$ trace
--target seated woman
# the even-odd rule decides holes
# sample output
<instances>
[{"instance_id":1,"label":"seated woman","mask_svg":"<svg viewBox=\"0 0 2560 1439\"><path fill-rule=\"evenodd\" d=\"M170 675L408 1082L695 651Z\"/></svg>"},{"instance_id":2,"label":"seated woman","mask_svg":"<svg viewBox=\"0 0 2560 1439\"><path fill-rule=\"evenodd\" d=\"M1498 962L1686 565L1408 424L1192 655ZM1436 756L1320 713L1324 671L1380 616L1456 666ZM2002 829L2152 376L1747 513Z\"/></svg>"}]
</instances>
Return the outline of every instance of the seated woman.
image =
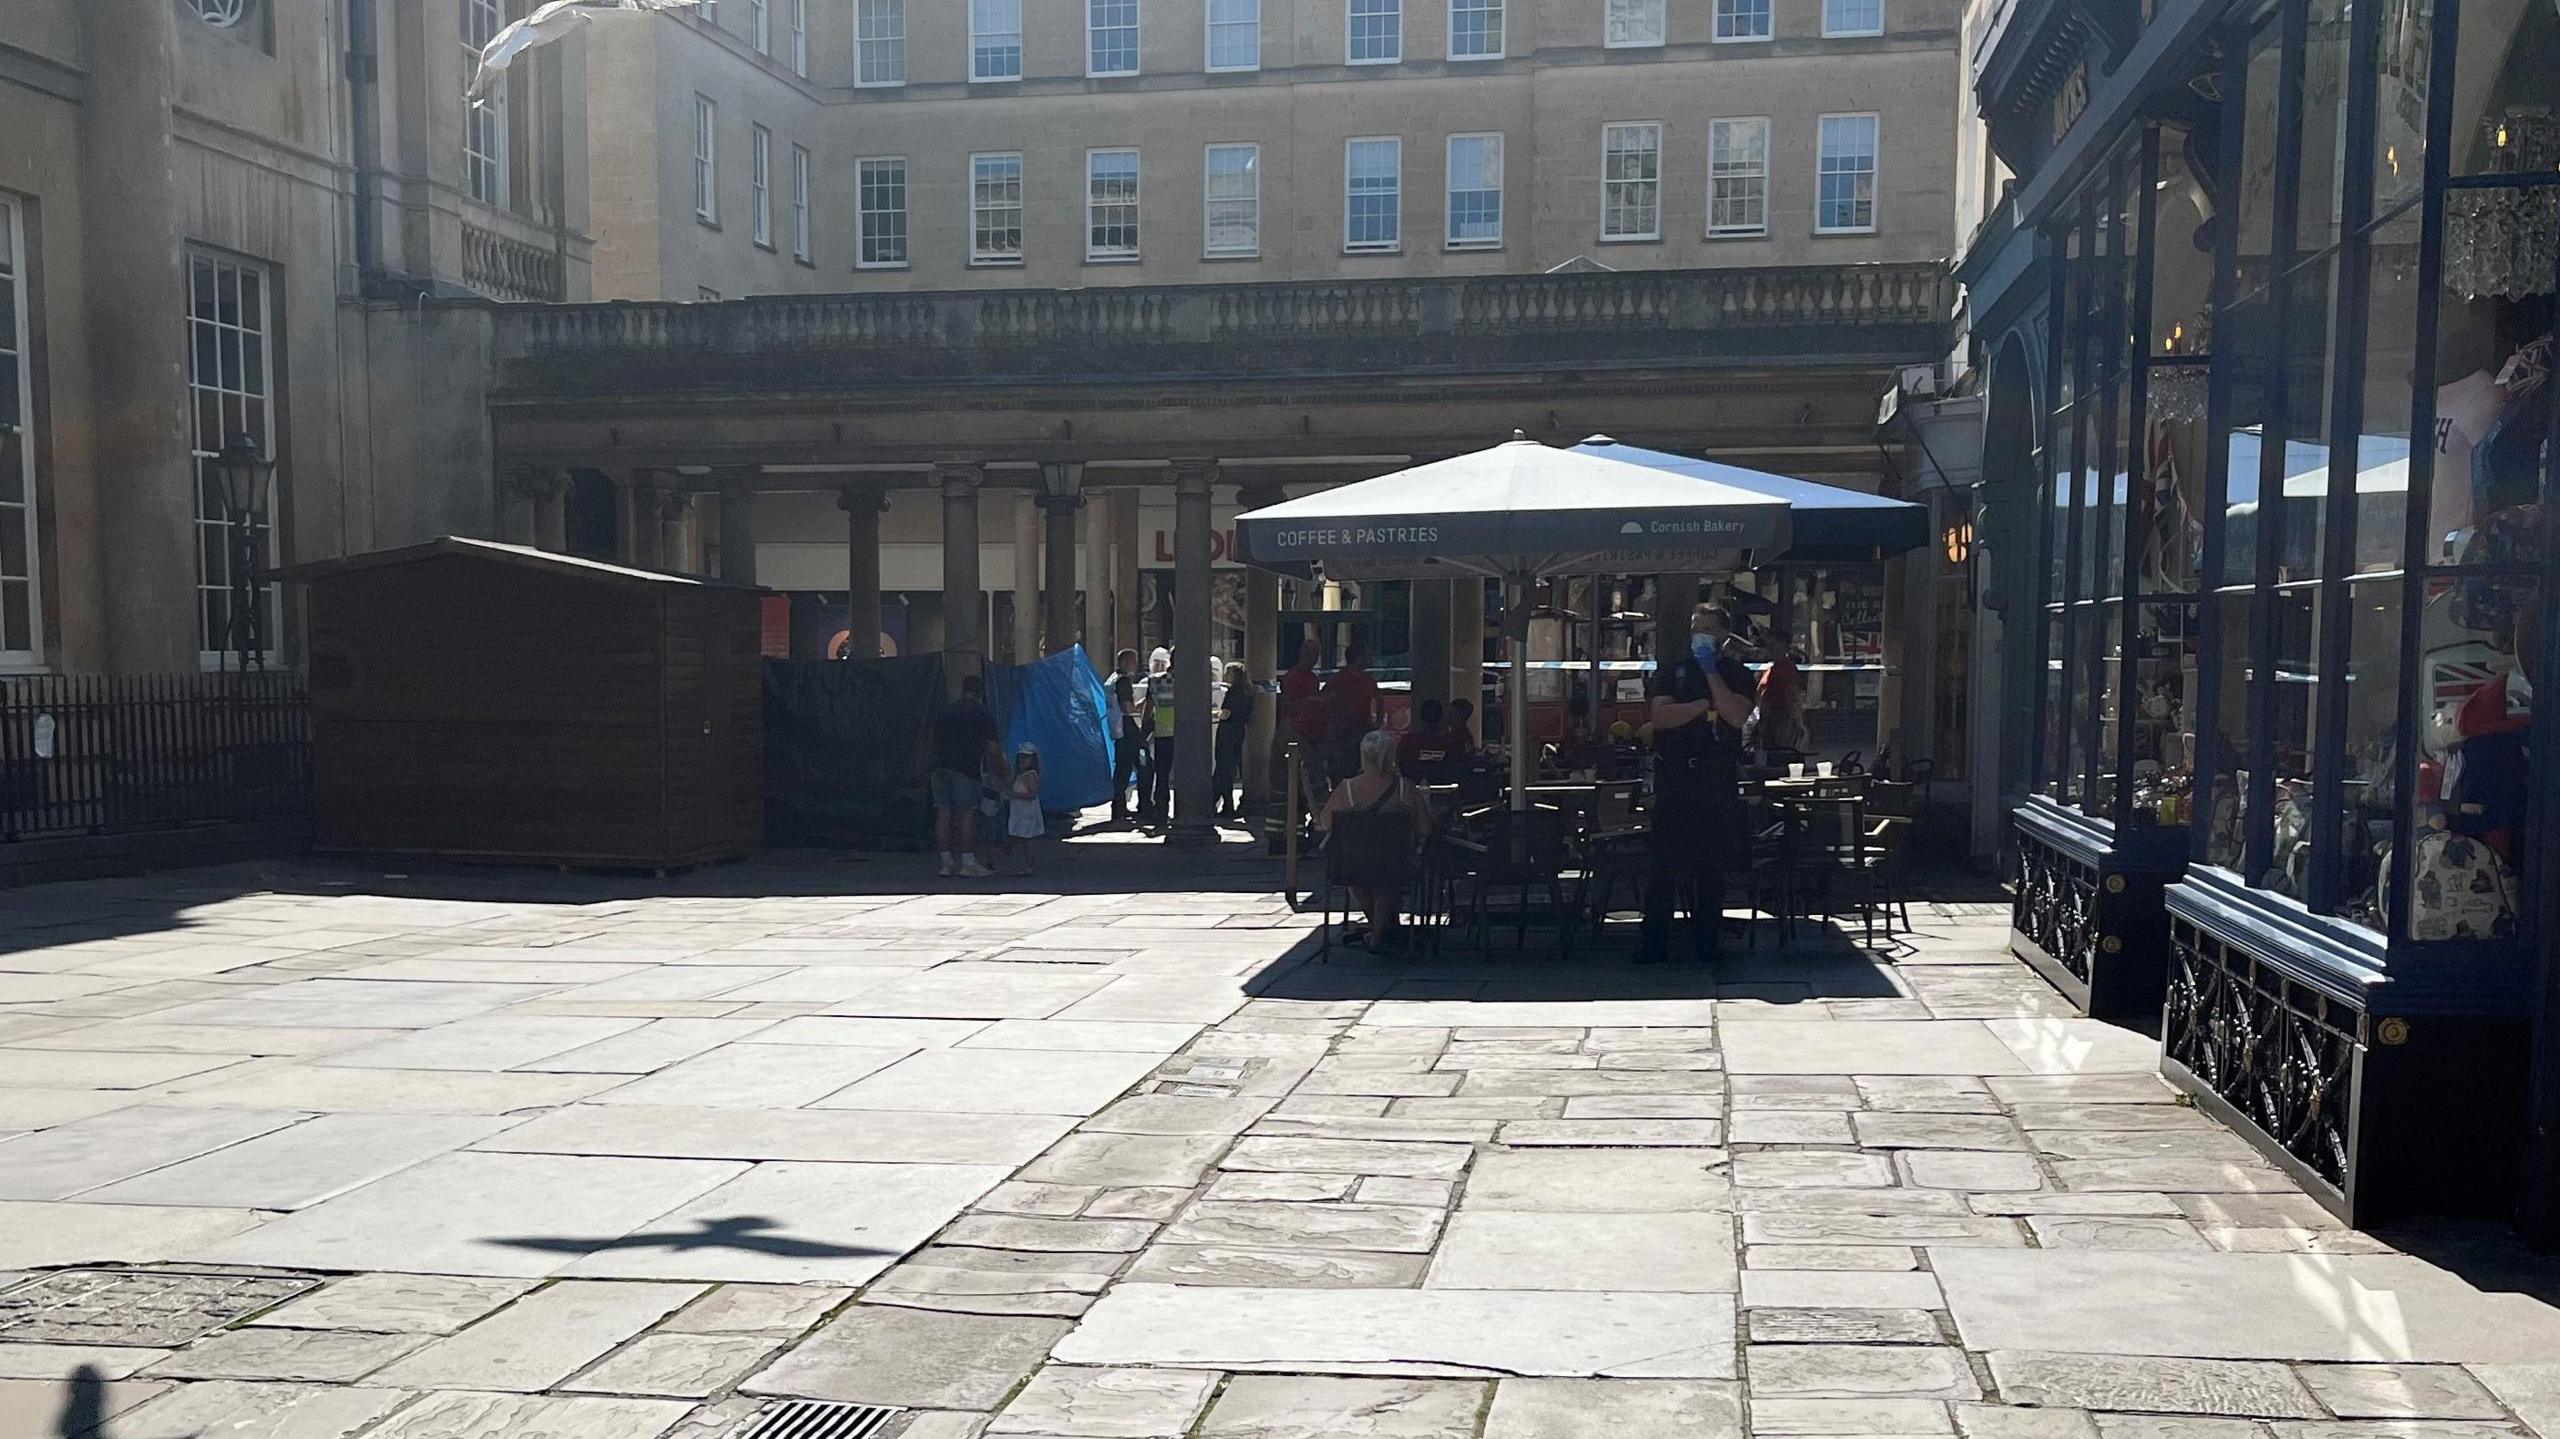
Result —
<instances>
[{"instance_id":1,"label":"seated woman","mask_svg":"<svg viewBox=\"0 0 2560 1439\"><path fill-rule=\"evenodd\" d=\"M1319 827L1330 834L1339 815L1390 812L1400 807L1411 814L1416 839L1427 833L1431 820L1420 790L1397 773L1397 737L1385 731L1371 731L1358 744L1359 770L1336 786L1318 820ZM1353 898L1369 919L1377 948L1396 940L1401 882L1393 884L1364 884L1353 887Z\"/></svg>"}]
</instances>

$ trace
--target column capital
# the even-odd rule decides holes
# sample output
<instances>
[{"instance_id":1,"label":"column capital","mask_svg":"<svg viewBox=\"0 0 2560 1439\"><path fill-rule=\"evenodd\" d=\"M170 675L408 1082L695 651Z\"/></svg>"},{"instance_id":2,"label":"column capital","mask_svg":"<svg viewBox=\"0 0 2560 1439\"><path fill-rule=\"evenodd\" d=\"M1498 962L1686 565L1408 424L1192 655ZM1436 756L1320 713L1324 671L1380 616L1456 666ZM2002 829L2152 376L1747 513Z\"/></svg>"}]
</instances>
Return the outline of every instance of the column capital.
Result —
<instances>
[{"instance_id":1,"label":"column capital","mask_svg":"<svg viewBox=\"0 0 2560 1439\"><path fill-rule=\"evenodd\" d=\"M932 480L947 498L963 497L980 486L984 478L984 466L977 462L968 460L944 460L933 463Z\"/></svg>"},{"instance_id":2,"label":"column capital","mask_svg":"<svg viewBox=\"0 0 2560 1439\"><path fill-rule=\"evenodd\" d=\"M848 515L866 512L882 513L890 506L885 490L859 485L844 485L837 492L837 507Z\"/></svg>"},{"instance_id":3,"label":"column capital","mask_svg":"<svg viewBox=\"0 0 2560 1439\"><path fill-rule=\"evenodd\" d=\"M689 515L693 507L696 496L694 492L668 485L657 490L655 497L658 517L664 522L679 522Z\"/></svg>"},{"instance_id":4,"label":"column capital","mask_svg":"<svg viewBox=\"0 0 2560 1439\"><path fill-rule=\"evenodd\" d=\"M1214 457L1177 457L1168 462L1178 492L1196 489L1204 491L1217 480L1218 462Z\"/></svg>"}]
</instances>

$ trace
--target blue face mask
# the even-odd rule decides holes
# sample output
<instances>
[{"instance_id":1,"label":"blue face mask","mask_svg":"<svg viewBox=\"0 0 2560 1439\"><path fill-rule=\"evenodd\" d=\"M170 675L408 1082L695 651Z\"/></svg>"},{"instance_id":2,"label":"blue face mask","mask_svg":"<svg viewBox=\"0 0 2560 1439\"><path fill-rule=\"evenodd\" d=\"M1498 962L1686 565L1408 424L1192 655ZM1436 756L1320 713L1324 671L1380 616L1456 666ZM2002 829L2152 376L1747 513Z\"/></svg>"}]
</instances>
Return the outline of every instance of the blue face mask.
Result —
<instances>
[{"instance_id":1,"label":"blue face mask","mask_svg":"<svg viewBox=\"0 0 2560 1439\"><path fill-rule=\"evenodd\" d=\"M1713 663L1717 652L1717 642L1714 636L1701 633L1693 633L1690 638L1690 645L1693 656L1701 665L1709 665Z\"/></svg>"}]
</instances>

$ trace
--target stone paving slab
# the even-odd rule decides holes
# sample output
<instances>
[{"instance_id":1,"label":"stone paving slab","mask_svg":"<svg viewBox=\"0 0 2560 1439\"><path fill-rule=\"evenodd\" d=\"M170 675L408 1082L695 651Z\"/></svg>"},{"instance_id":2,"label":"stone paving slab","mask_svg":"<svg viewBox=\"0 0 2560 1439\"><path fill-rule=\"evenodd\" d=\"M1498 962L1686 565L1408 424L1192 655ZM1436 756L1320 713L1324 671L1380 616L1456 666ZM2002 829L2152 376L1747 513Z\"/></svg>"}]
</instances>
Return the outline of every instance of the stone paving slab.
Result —
<instances>
[{"instance_id":1,"label":"stone paving slab","mask_svg":"<svg viewBox=\"0 0 2560 1439\"><path fill-rule=\"evenodd\" d=\"M1361 1374L1510 1374L1565 1377L1734 1378L1734 1303L1725 1295L1440 1290L1189 1288L1125 1282L1104 1296L1056 1351L1061 1362Z\"/></svg>"},{"instance_id":2,"label":"stone paving slab","mask_svg":"<svg viewBox=\"0 0 2560 1439\"><path fill-rule=\"evenodd\" d=\"M481 1143L478 1150L512 1153L678 1158L952 1164L1018 1164L1042 1152L1072 1121L1052 1116L996 1115L838 1110L740 1110L689 1107L576 1105L548 1113Z\"/></svg>"}]
</instances>

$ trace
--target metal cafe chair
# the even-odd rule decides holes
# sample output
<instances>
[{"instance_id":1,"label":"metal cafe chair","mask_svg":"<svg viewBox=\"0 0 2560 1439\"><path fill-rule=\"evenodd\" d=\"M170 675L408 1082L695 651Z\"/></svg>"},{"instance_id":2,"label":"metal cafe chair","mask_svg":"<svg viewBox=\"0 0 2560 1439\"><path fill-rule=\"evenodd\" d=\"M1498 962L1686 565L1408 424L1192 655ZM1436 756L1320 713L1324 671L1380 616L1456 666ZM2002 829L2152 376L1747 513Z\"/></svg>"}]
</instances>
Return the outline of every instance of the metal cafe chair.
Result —
<instances>
[{"instance_id":1,"label":"metal cafe chair","mask_svg":"<svg viewBox=\"0 0 2560 1439\"><path fill-rule=\"evenodd\" d=\"M1344 896L1343 914L1346 925L1362 889L1390 889L1397 894L1400 915L1405 893L1416 872L1414 816L1408 808L1396 806L1380 810L1356 810L1335 814L1323 855L1325 863L1319 957L1328 959L1334 942L1335 896Z\"/></svg>"}]
</instances>

